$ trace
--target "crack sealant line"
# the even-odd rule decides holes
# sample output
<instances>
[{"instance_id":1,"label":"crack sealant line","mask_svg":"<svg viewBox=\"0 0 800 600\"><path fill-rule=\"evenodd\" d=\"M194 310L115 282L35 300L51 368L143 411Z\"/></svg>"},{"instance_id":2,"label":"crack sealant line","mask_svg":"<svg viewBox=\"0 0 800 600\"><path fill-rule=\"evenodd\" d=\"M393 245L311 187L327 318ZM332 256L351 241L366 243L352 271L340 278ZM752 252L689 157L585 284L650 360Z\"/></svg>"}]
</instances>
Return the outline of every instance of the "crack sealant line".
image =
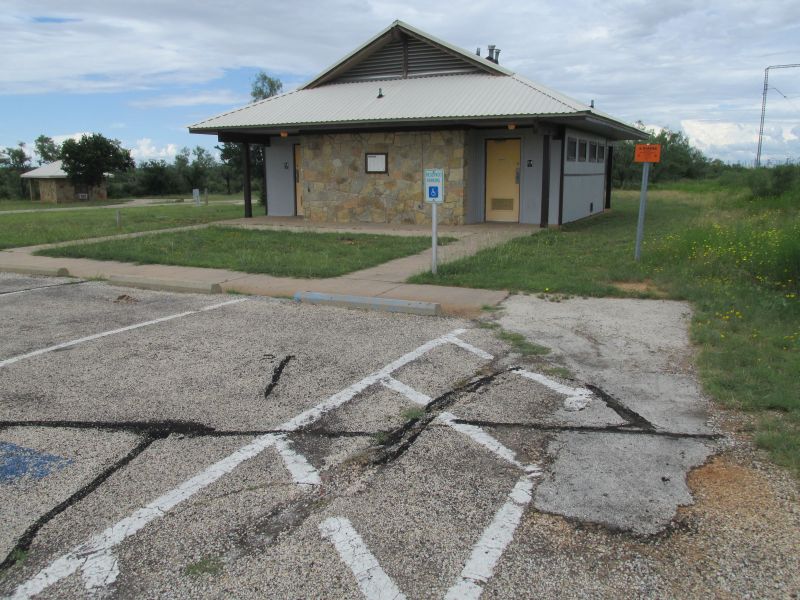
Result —
<instances>
[{"instance_id":1,"label":"crack sealant line","mask_svg":"<svg viewBox=\"0 0 800 600\"><path fill-rule=\"evenodd\" d=\"M492 577L495 568L505 549L513 538L514 533L520 522L525 509L532 499L532 481L523 475L509 494L505 503L498 511L477 542L473 547L472 552L461 573L458 580L447 592L444 600L477 600L483 592L483 586Z\"/></svg>"},{"instance_id":2,"label":"crack sealant line","mask_svg":"<svg viewBox=\"0 0 800 600\"><path fill-rule=\"evenodd\" d=\"M197 309L175 314L144 322L138 323L120 328L99 333L80 338L12 357L4 360L0 360L0 368L4 367L22 360L91 341L152 325L195 314L216 309L246 301L245 297L211 305Z\"/></svg>"},{"instance_id":3,"label":"crack sealant line","mask_svg":"<svg viewBox=\"0 0 800 600\"><path fill-rule=\"evenodd\" d=\"M84 581L88 589L94 589L98 585L107 585L114 582L118 568L116 559L111 552L112 548L173 508L235 469L241 463L256 456L269 447L282 445L281 436L271 433L260 436L226 457L204 469L193 477L88 540L54 561L36 575L17 587L11 599L18 600L30 598L41 592L53 584L81 569L88 569L88 573L84 573ZM432 349L449 342L445 335L426 343L397 359L380 370L353 384L314 407L303 412L278 428L291 433L316 421L329 411L343 404L368 387L391 375L396 370L421 356ZM305 468L314 469L304 458L305 466L298 462L286 466L292 474L303 472L307 478L313 478ZM461 328L448 335L454 335L466 331ZM286 445L282 457L286 459Z\"/></svg>"},{"instance_id":4,"label":"crack sealant line","mask_svg":"<svg viewBox=\"0 0 800 600\"><path fill-rule=\"evenodd\" d=\"M405 600L406 597L383 570L375 557L369 550L363 540L353 527L348 519L341 517L331 517L319 524L319 529L323 537L330 540L333 544L343 562L349 567L356 579L359 588L366 600Z\"/></svg>"}]
</instances>

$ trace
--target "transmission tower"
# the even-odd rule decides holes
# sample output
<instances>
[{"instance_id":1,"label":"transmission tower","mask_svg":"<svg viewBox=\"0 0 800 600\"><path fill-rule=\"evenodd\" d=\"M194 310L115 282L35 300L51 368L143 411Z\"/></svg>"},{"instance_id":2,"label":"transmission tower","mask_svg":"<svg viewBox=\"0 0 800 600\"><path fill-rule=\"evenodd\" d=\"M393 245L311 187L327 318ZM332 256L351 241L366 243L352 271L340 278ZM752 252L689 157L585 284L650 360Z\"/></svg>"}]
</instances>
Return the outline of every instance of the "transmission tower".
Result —
<instances>
[{"instance_id":1,"label":"transmission tower","mask_svg":"<svg viewBox=\"0 0 800 600\"><path fill-rule=\"evenodd\" d=\"M769 87L768 83L769 73L770 69L800 68L800 64L787 64L783 65L775 65L769 66L765 69L764 84L762 100L761 116L758 143L758 147L755 162L756 167L760 166L765 115L767 95Z\"/></svg>"}]
</instances>

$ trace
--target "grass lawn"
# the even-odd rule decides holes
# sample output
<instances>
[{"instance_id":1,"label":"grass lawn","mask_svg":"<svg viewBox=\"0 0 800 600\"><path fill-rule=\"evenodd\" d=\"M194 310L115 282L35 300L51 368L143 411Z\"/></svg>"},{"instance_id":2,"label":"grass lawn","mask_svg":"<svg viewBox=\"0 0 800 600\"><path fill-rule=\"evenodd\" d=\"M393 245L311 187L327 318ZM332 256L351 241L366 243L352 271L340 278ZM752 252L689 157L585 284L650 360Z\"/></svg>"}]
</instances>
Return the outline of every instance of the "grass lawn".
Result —
<instances>
[{"instance_id":1,"label":"grass lawn","mask_svg":"<svg viewBox=\"0 0 800 600\"><path fill-rule=\"evenodd\" d=\"M121 218L121 228L116 226L116 210L70 210L36 213L12 214L0 214L0 249L72 240L198 224L214 221L242 217L242 207L233 205L211 205L198 207L177 206L120 208Z\"/></svg>"},{"instance_id":2,"label":"grass lawn","mask_svg":"<svg viewBox=\"0 0 800 600\"><path fill-rule=\"evenodd\" d=\"M82 207L105 206L120 204L125 203L131 199L111 199L104 201L86 201L56 204L52 203L45 203L40 201L0 199L0 211L23 210L72 209Z\"/></svg>"},{"instance_id":3,"label":"grass lawn","mask_svg":"<svg viewBox=\"0 0 800 600\"><path fill-rule=\"evenodd\" d=\"M611 211L596 218L517 239L462 260L439 267L439 275L425 274L412 278L412 282L587 296L662 296L691 301L695 312L690 335L698 348L697 365L705 390L722 403L757 415L756 444L770 451L774 460L800 474L800 246L800 199L789 194L769 199L752 199L744 192L701 182L650 192L641 264L632 261L638 206L638 191L615 193ZM613 285L619 282L648 282L641 292L627 292Z\"/></svg>"},{"instance_id":4,"label":"grass lawn","mask_svg":"<svg viewBox=\"0 0 800 600\"><path fill-rule=\"evenodd\" d=\"M249 230L233 227L215 227L206 229L144 236L132 239L115 240L50 249L38 252L44 255L78 257L129 262L165 264L228 269L251 273L261 273L279 276L310 278L334 277L380 264L393 259L418 253L430 247L430 238L365 234ZM449 243L453 238L440 238L440 244Z\"/></svg>"}]
</instances>

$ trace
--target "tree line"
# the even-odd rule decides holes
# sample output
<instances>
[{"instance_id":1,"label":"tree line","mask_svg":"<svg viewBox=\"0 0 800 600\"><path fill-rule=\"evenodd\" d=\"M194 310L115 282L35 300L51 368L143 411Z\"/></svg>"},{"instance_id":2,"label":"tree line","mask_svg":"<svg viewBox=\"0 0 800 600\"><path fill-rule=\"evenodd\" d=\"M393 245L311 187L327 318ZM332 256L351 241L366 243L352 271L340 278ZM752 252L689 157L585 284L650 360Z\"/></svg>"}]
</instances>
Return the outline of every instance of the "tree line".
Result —
<instances>
[{"instance_id":1,"label":"tree line","mask_svg":"<svg viewBox=\"0 0 800 600\"><path fill-rule=\"evenodd\" d=\"M219 151L219 159L210 151L200 146L181 149L171 162L155 159L134 163L129 150L122 148L120 141L107 138L96 133L76 139L67 139L61 145L45 134L39 136L34 143L38 166L60 160L63 169L74 183L94 185L106 180L109 197L188 195L194 189L207 190L212 193L237 194L243 189L243 152L241 144L225 143L214 147ZM0 199L28 198L27 184L19 177L35 166L21 141L16 147L0 148ZM254 102L279 94L283 88L282 82L262 71L257 74L251 85L251 97ZM253 179L251 186L255 195L265 202L265 192L263 184L264 158L261 146L253 146L251 150L251 171Z\"/></svg>"}]
</instances>

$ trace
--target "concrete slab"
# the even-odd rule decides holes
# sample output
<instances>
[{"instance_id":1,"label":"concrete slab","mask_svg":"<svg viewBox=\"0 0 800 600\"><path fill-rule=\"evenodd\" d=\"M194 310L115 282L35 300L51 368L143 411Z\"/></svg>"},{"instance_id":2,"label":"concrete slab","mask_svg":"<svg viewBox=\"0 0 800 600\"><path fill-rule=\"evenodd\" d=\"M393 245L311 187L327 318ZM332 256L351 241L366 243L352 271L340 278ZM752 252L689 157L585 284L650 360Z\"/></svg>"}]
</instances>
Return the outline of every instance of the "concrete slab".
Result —
<instances>
[{"instance_id":1,"label":"concrete slab","mask_svg":"<svg viewBox=\"0 0 800 600\"><path fill-rule=\"evenodd\" d=\"M674 301L618 299L587 299L573 298L556 303L528 296L513 296L506 301L499 322L504 328L523 334L531 341L553 348L553 359L562 362L581 380L598 386L630 408L649 419L656 428L683 433L713 433L707 422L708 404L697 383L691 364L692 352L688 337L688 328L691 312L688 304Z\"/></svg>"},{"instance_id":2,"label":"concrete slab","mask_svg":"<svg viewBox=\"0 0 800 600\"><path fill-rule=\"evenodd\" d=\"M676 439L649 435L581 433L566 432L558 435L549 445L548 452L554 459L552 466L535 493L534 502L537 509L640 534L653 534L659 531L673 519L679 506L691 504L692 498L686 483L686 472L704 462L712 451L708 444L696 439Z\"/></svg>"}]
</instances>

